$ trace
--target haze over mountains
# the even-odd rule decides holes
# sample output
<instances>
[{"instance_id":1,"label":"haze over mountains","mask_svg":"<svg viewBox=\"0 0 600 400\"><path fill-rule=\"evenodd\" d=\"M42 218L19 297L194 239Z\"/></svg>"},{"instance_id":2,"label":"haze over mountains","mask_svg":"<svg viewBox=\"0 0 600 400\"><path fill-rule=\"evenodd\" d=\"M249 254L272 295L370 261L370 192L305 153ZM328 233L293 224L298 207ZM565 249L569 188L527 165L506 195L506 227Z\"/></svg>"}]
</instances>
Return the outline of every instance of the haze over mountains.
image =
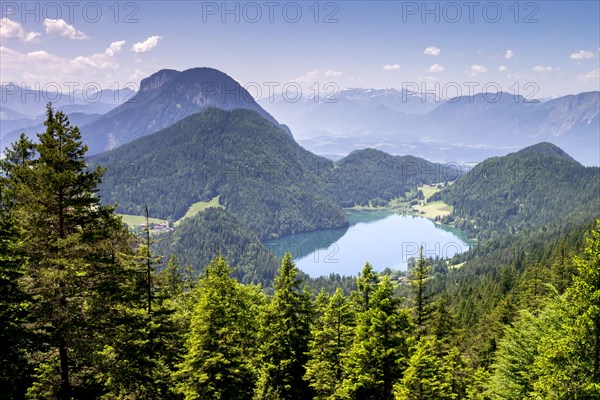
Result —
<instances>
[{"instance_id":1,"label":"haze over mountains","mask_svg":"<svg viewBox=\"0 0 600 400\"><path fill-rule=\"evenodd\" d=\"M565 148L569 153L586 165L599 165L598 148L600 144L600 92L590 92L565 96L543 102L504 92L463 96L444 101L429 95L409 93L391 89L380 90L370 89L350 89L341 91L330 98L324 99L304 98L300 101L293 103L280 98L260 100L260 104L290 127L299 143L314 152L338 158L358 148L373 147L394 154L410 154L438 161L480 161L491 156L504 155L511 151L546 140Z\"/></svg>"},{"instance_id":2,"label":"haze over mountains","mask_svg":"<svg viewBox=\"0 0 600 400\"><path fill-rule=\"evenodd\" d=\"M135 93L132 89L127 87L119 90L108 89L97 91L95 86L90 85L86 91L76 90L69 93L58 93L59 86L48 85L46 89L29 88L15 83L0 85L1 102L0 107L0 140L4 143L8 144L16 140L21 132L25 132L29 137L34 137L36 132L40 132L44 129L43 124L45 117L46 103L51 101L55 109L66 113L80 126L88 124L97 118L130 99Z\"/></svg>"},{"instance_id":3,"label":"haze over mountains","mask_svg":"<svg viewBox=\"0 0 600 400\"><path fill-rule=\"evenodd\" d=\"M87 104L81 96L65 105L68 96L63 96L56 107L74 115L74 120L82 129L90 154L102 152L165 128L192 114L200 112L209 107L231 110L241 108L253 110L271 122L286 124L300 144L315 153L338 159L357 149L376 148L392 154L409 154L441 162L479 162L489 157L503 155L541 141L549 141L560 146L585 165L599 165L598 148L600 144L600 91L565 96L546 101L531 100L505 92L458 97L446 102L432 95L392 89L347 89L334 93L321 93L320 97L306 96L292 103L281 95L256 102L246 90L227 74L211 68L194 68L184 71L162 70L142 80L139 91L134 95L130 92L102 92L102 101ZM44 128L41 124L45 101L35 101L36 96L16 92L14 87L3 86L2 114L0 120L0 138L4 146L15 140L22 130L30 135ZM103 102L110 99L128 100L123 104ZM40 93L39 98L52 98L49 93Z\"/></svg>"}]
</instances>

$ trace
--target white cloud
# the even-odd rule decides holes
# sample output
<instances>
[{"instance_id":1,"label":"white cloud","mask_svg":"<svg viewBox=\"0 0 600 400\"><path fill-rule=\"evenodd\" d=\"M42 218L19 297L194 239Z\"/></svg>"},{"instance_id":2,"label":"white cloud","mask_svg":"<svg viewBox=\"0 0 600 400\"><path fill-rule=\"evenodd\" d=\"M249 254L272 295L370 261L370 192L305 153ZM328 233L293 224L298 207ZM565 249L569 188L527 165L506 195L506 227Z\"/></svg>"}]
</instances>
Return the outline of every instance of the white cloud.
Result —
<instances>
[{"instance_id":1,"label":"white cloud","mask_svg":"<svg viewBox=\"0 0 600 400\"><path fill-rule=\"evenodd\" d=\"M572 53L570 57L570 58L574 60L579 60L590 59L594 57L594 53L590 51L582 50L578 51L580 52Z\"/></svg>"},{"instance_id":2,"label":"white cloud","mask_svg":"<svg viewBox=\"0 0 600 400\"><path fill-rule=\"evenodd\" d=\"M148 76L148 74L141 70L136 68L132 74L130 74L129 79L130 81L137 82L144 78Z\"/></svg>"},{"instance_id":3,"label":"white cloud","mask_svg":"<svg viewBox=\"0 0 600 400\"><path fill-rule=\"evenodd\" d=\"M400 69L400 65L398 64L386 64L388 65L384 65L383 68L384 71L396 71Z\"/></svg>"},{"instance_id":4,"label":"white cloud","mask_svg":"<svg viewBox=\"0 0 600 400\"><path fill-rule=\"evenodd\" d=\"M73 26L61 19L56 20L50 19L44 19L44 25L46 29L46 33L51 34L56 34L60 36L75 40L84 40L90 38L86 34L78 30Z\"/></svg>"},{"instance_id":5,"label":"white cloud","mask_svg":"<svg viewBox=\"0 0 600 400\"><path fill-rule=\"evenodd\" d=\"M303 75L293 80L295 82L313 82L318 78L319 74L320 71L317 69L313 69L315 70L309 71Z\"/></svg>"},{"instance_id":6,"label":"white cloud","mask_svg":"<svg viewBox=\"0 0 600 400\"><path fill-rule=\"evenodd\" d=\"M0 55L2 60L3 74L6 80L12 80L17 81L23 79L31 83L65 82L69 81L88 82L104 82L109 85L115 82L110 78L109 72L119 70L119 64L111 57L103 53L94 54L87 56L83 55L72 58L66 58L41 50L24 53L2 46L0 50Z\"/></svg>"},{"instance_id":7,"label":"white cloud","mask_svg":"<svg viewBox=\"0 0 600 400\"><path fill-rule=\"evenodd\" d=\"M328 69L324 74L325 77L338 77L342 75L343 74L341 71L337 71L330 69Z\"/></svg>"},{"instance_id":8,"label":"white cloud","mask_svg":"<svg viewBox=\"0 0 600 400\"><path fill-rule=\"evenodd\" d=\"M20 23L4 18L0 27L0 35L3 39L7 39L16 38L21 40L25 42L31 42L36 40L40 33L31 31L32 32L26 32L23 28Z\"/></svg>"},{"instance_id":9,"label":"white cloud","mask_svg":"<svg viewBox=\"0 0 600 400\"><path fill-rule=\"evenodd\" d=\"M429 46L431 47L427 47L424 51L423 54L428 55L437 56L439 55L441 51L440 48L433 46Z\"/></svg>"},{"instance_id":10,"label":"white cloud","mask_svg":"<svg viewBox=\"0 0 600 400\"><path fill-rule=\"evenodd\" d=\"M430 73L434 73L443 72L445 69L445 67L439 64L435 63L429 67L427 71Z\"/></svg>"},{"instance_id":11,"label":"white cloud","mask_svg":"<svg viewBox=\"0 0 600 400\"><path fill-rule=\"evenodd\" d=\"M123 46L126 42L123 40L119 41L116 41L111 43L109 47L104 51L104 54L110 57L112 57L119 52L120 52Z\"/></svg>"},{"instance_id":12,"label":"white cloud","mask_svg":"<svg viewBox=\"0 0 600 400\"><path fill-rule=\"evenodd\" d=\"M585 74L578 76L578 80L585 82L596 82L600 80L600 68L596 68L596 69L590 71Z\"/></svg>"},{"instance_id":13,"label":"white cloud","mask_svg":"<svg viewBox=\"0 0 600 400\"><path fill-rule=\"evenodd\" d=\"M487 72L489 70L484 66L483 66L475 64L473 65L472 65L470 70L471 74L471 75L482 74Z\"/></svg>"},{"instance_id":14,"label":"white cloud","mask_svg":"<svg viewBox=\"0 0 600 400\"><path fill-rule=\"evenodd\" d=\"M431 46L430 46L423 50L423 54L427 54L429 56L437 56L439 55L441 50L440 49L439 47Z\"/></svg>"},{"instance_id":15,"label":"white cloud","mask_svg":"<svg viewBox=\"0 0 600 400\"><path fill-rule=\"evenodd\" d=\"M105 54L94 54L91 56L79 56L72 60L71 63L75 68L84 67L90 67L98 69L117 69L119 65L111 58Z\"/></svg>"},{"instance_id":16,"label":"white cloud","mask_svg":"<svg viewBox=\"0 0 600 400\"><path fill-rule=\"evenodd\" d=\"M132 46L131 50L136 53L142 53L150 51L152 49L157 46L159 40L163 38L164 37L160 36L155 35L147 38L145 41L136 43Z\"/></svg>"},{"instance_id":17,"label":"white cloud","mask_svg":"<svg viewBox=\"0 0 600 400\"><path fill-rule=\"evenodd\" d=\"M532 69L533 72L541 73L544 72L550 72L552 71L552 67L550 66L534 66Z\"/></svg>"},{"instance_id":18,"label":"white cloud","mask_svg":"<svg viewBox=\"0 0 600 400\"><path fill-rule=\"evenodd\" d=\"M505 66L499 66L498 69L500 72L504 72L507 71L507 67Z\"/></svg>"},{"instance_id":19,"label":"white cloud","mask_svg":"<svg viewBox=\"0 0 600 400\"><path fill-rule=\"evenodd\" d=\"M508 49L505 54L505 59L511 59L515 57L515 53L512 50Z\"/></svg>"}]
</instances>

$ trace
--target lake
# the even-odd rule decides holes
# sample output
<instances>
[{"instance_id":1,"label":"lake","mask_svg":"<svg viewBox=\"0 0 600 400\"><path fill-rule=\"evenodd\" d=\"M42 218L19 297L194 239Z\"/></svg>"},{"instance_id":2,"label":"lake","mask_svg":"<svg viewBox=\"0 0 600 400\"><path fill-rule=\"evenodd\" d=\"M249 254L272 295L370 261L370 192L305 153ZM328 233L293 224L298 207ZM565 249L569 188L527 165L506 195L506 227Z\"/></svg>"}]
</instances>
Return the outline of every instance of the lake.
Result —
<instances>
[{"instance_id":1,"label":"lake","mask_svg":"<svg viewBox=\"0 0 600 400\"><path fill-rule=\"evenodd\" d=\"M280 258L286 251L290 251L298 268L312 277L316 277L336 273L342 275L358 275L367 260L371 263L376 271L381 271L387 267L398 270L406 270L408 259L418 256L419 247L423 245L425 257L449 257L468 250L471 243L462 232L454 228L437 224L425 218L415 216L398 214L388 211L348 211L347 214L350 224L349 228L318 231L286 236L274 241L265 242L265 246Z\"/></svg>"}]
</instances>

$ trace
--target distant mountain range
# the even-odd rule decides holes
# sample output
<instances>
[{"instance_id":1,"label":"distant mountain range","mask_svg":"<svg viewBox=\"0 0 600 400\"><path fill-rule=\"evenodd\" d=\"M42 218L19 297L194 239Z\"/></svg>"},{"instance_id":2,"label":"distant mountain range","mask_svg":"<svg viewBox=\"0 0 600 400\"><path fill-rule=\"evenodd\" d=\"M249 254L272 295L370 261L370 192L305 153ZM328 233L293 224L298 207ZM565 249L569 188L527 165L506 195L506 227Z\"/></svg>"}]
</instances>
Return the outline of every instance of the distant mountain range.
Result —
<instances>
[{"instance_id":1,"label":"distant mountain range","mask_svg":"<svg viewBox=\"0 0 600 400\"><path fill-rule=\"evenodd\" d=\"M504 155L511 151L545 140L558 144L586 165L600 165L598 152L600 145L600 92L590 92L565 96L545 101L527 100L521 96L508 93L480 94L460 97L445 101L428 96L388 89L383 90L352 89L341 91L332 98L335 102L315 102L308 98L296 103L287 102L280 98L274 100L264 99L259 103L290 127L299 143L314 152L326 155L333 159L341 157L358 148L373 147L394 154L411 154L434 160L447 162L470 161L477 162L492 156Z\"/></svg>"},{"instance_id":2,"label":"distant mountain range","mask_svg":"<svg viewBox=\"0 0 600 400\"><path fill-rule=\"evenodd\" d=\"M85 94L80 91L58 94L54 92L21 87L15 84L0 85L0 94L2 98L0 105L0 143L2 148L17 140L22 131L32 138L38 133L45 129L43 125L47 103L51 101L55 109L67 113L73 122L80 126L90 123L96 119L129 99L134 95L134 91L128 88L117 90L108 89Z\"/></svg>"},{"instance_id":3,"label":"distant mountain range","mask_svg":"<svg viewBox=\"0 0 600 400\"><path fill-rule=\"evenodd\" d=\"M78 118L91 155L113 148L172 125L186 117L212 106L227 111L241 108L255 111L272 123L285 122L281 127L291 135L290 128L299 143L313 152L337 160L358 149L375 148L391 154L409 154L440 162L480 162L492 156L500 156L541 141L549 141L560 146L585 165L600 165L600 92L588 92L551 99L531 100L508 93L481 94L459 97L445 101L432 95L393 89L345 89L335 93L321 93L320 97L306 96L292 103L281 96L255 101L245 89L229 76L213 68L194 68L182 72L164 69L142 80L139 91L133 96L129 93L102 92L102 101L89 104L79 98L66 104L64 99L54 105L59 109L91 116ZM4 85L0 124L0 137L3 146L15 140L22 130L29 134L40 130L45 102L33 101L36 96L23 96ZM104 99L129 99L124 104L104 103ZM40 92L38 98L51 98L51 94Z\"/></svg>"}]
</instances>

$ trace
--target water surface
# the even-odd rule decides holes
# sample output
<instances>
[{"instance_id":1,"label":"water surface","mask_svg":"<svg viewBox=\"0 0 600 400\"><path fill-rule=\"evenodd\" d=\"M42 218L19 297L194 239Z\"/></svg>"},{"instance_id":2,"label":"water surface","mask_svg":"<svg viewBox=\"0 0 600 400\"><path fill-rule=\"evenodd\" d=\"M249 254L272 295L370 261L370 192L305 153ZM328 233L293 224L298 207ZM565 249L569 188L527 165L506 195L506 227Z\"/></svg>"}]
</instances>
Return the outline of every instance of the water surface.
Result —
<instances>
[{"instance_id":1,"label":"water surface","mask_svg":"<svg viewBox=\"0 0 600 400\"><path fill-rule=\"evenodd\" d=\"M275 241L265 242L266 247L280 258L286 251L290 251L298 267L312 277L336 273L342 275L357 275L367 261L373 265L375 270L381 271L387 267L406 271L408 259L417 256L419 247L423 246L425 256L451 257L456 254L468 250L470 243L463 233L451 227L436 224L432 221L421 217L397 214L387 211L348 211L347 214L350 224L349 228L318 231L287 236Z\"/></svg>"}]
</instances>

